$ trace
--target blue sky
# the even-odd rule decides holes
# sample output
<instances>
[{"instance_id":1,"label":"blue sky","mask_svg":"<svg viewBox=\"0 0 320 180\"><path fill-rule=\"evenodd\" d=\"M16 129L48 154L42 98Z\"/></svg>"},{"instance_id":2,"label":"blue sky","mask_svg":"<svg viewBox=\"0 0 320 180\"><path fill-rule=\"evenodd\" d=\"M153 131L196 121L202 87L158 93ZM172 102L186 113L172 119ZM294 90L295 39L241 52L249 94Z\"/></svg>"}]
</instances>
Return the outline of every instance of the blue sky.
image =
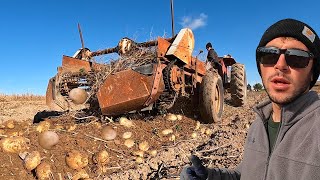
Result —
<instances>
[{"instance_id":1,"label":"blue sky","mask_svg":"<svg viewBox=\"0 0 320 180\"><path fill-rule=\"evenodd\" d=\"M2 0L0 8L0 51L1 55L0 88L0 93L13 94L30 93L44 95L49 78L56 74L56 69L61 63L62 55L72 56L81 46L77 27L77 23L81 24L85 45L93 51L116 46L121 37L128 37L139 42L149 40L158 36L171 36L170 0L105 1L101 0L86 1L82 0L49 0L45 1L31 0L27 1L19 0ZM294 18L305 22L313 27L318 34L320 34L320 17L319 13L320 2L316 0L304 1L291 0L281 1L276 0L260 1L250 0L246 1L226 0L217 1L209 0L174 0L175 33L184 27L192 27L195 38L195 55L200 49L205 50L205 44L210 41L216 50L219 56L230 54L239 62L245 64L247 72L248 83L253 84L261 81L256 69L255 58L255 49L265 29L278 20L285 18ZM204 61L206 52L200 58Z\"/></svg>"}]
</instances>

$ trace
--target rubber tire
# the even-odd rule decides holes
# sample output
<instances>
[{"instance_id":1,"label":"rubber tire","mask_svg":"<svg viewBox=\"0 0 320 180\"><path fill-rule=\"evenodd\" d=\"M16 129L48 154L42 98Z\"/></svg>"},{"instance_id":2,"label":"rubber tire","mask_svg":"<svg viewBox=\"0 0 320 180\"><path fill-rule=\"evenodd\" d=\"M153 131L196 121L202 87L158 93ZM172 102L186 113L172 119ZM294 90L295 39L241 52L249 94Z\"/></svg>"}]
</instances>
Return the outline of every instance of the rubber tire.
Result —
<instances>
[{"instance_id":1,"label":"rubber tire","mask_svg":"<svg viewBox=\"0 0 320 180\"><path fill-rule=\"evenodd\" d=\"M246 103L247 95L247 80L246 76L245 67L244 65L239 63L236 63L232 65L231 70L231 79L230 83L231 99L231 104L234 106L239 107L237 106L242 106Z\"/></svg>"},{"instance_id":2,"label":"rubber tire","mask_svg":"<svg viewBox=\"0 0 320 180\"><path fill-rule=\"evenodd\" d=\"M224 92L222 80L220 76L217 71L213 69L213 70L209 71L208 70L206 74L203 78L200 86L199 99L199 108L202 121L202 122L207 123L216 123L221 121L224 103Z\"/></svg>"}]
</instances>

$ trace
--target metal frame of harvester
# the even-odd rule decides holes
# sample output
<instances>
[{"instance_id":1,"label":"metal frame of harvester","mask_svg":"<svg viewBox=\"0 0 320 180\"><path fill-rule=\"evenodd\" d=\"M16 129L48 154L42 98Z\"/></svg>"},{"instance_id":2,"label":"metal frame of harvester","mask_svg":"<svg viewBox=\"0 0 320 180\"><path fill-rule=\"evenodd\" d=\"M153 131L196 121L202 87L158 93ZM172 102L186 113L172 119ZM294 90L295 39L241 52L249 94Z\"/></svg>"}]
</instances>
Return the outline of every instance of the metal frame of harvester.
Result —
<instances>
[{"instance_id":1,"label":"metal frame of harvester","mask_svg":"<svg viewBox=\"0 0 320 180\"><path fill-rule=\"evenodd\" d=\"M134 111L138 111L148 109L159 109L163 110L171 108L177 97L184 96L192 98L198 98L197 102L203 122L211 123L220 121L222 116L225 92L231 92L231 102L236 106L240 106L244 104L246 100L246 93L247 83L244 65L236 62L231 56L220 57L221 68L217 69L206 69L206 63L192 56L194 45L194 36L190 28L181 29L176 36L166 39L160 37L156 40L141 43L137 43L127 38L123 38L116 47L106 49L92 52L88 49L83 47L72 57L67 56L63 56L62 65L58 68L58 72L56 76L50 79L47 89L46 98L47 105L53 110L66 111L64 110L87 108L98 105L103 115L111 116L115 116ZM95 83L92 74L103 71L107 67L112 66L109 64L100 64L93 61L94 57L106 54L117 53L121 56L127 55L143 47L155 47L155 57L148 63L109 74L98 87L94 95L98 98L94 105L89 99L94 96L88 96L88 99L82 104L75 104L69 99L69 94L72 89L79 88L85 89L89 93ZM228 66L231 66L231 73L228 72Z\"/></svg>"}]
</instances>

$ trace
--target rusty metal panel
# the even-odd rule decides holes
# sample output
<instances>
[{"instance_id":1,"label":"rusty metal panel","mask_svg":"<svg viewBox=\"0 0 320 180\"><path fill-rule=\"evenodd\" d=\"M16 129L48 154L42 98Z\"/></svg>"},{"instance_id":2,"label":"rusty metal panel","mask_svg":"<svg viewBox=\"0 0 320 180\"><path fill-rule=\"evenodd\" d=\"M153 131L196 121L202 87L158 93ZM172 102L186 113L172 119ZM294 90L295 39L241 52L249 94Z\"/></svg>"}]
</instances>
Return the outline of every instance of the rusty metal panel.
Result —
<instances>
[{"instance_id":1,"label":"rusty metal panel","mask_svg":"<svg viewBox=\"0 0 320 180\"><path fill-rule=\"evenodd\" d=\"M54 100L53 93L53 87L52 82L53 84L53 79L51 78L48 83L47 89L46 92L46 105L50 107Z\"/></svg>"},{"instance_id":2,"label":"rusty metal panel","mask_svg":"<svg viewBox=\"0 0 320 180\"><path fill-rule=\"evenodd\" d=\"M196 68L197 70L198 75L201 75L202 76L206 74L206 72L205 63L203 61L197 60L197 64L196 67L188 64L187 63L184 67L188 69L192 69L194 72ZM192 59L195 60L195 59L196 58Z\"/></svg>"},{"instance_id":3,"label":"rusty metal panel","mask_svg":"<svg viewBox=\"0 0 320 180\"><path fill-rule=\"evenodd\" d=\"M159 85L161 85L160 83L162 79L162 72L163 68L162 68L161 64L156 64L158 65L154 65L153 69L154 69L153 75L154 75L153 85L152 86L150 95L146 101L145 100L144 106L148 106L155 101L158 97L156 97L158 93Z\"/></svg>"},{"instance_id":4,"label":"rusty metal panel","mask_svg":"<svg viewBox=\"0 0 320 180\"><path fill-rule=\"evenodd\" d=\"M206 73L205 63L201 61L198 60L197 63L197 70L198 74L205 75Z\"/></svg>"},{"instance_id":5,"label":"rusty metal panel","mask_svg":"<svg viewBox=\"0 0 320 180\"><path fill-rule=\"evenodd\" d=\"M159 37L158 40L158 45L157 56L159 57L163 57L165 56L167 51L169 48L171 44L171 43L164 39Z\"/></svg>"},{"instance_id":6,"label":"rusty metal panel","mask_svg":"<svg viewBox=\"0 0 320 180\"><path fill-rule=\"evenodd\" d=\"M103 83L100 87L97 93L98 101L103 115L117 115L135 110L139 110L144 108L144 104L148 98L150 96L154 81L154 75L144 75L139 73L132 70L125 70L108 76L108 77ZM161 80L156 97L155 101L160 95L164 89L164 83L161 77Z\"/></svg>"},{"instance_id":7,"label":"rusty metal panel","mask_svg":"<svg viewBox=\"0 0 320 180\"><path fill-rule=\"evenodd\" d=\"M63 56L62 65L62 72L79 72L80 70L84 70L86 72L92 71L91 70L90 62L74 58L67 56Z\"/></svg>"},{"instance_id":8,"label":"rusty metal panel","mask_svg":"<svg viewBox=\"0 0 320 180\"><path fill-rule=\"evenodd\" d=\"M57 105L55 101L56 97L55 99L55 93L56 93L54 88L55 84L55 78L51 78L48 83L47 89L46 92L46 104L49 108L51 110L55 110L59 111L63 109Z\"/></svg>"},{"instance_id":9,"label":"rusty metal panel","mask_svg":"<svg viewBox=\"0 0 320 180\"><path fill-rule=\"evenodd\" d=\"M191 30L192 29L185 28L181 30L180 31L179 33L171 45L169 49L166 54L167 55L172 55L176 57L182 61L187 64L190 64L191 62L192 53L194 48L194 36Z\"/></svg>"}]
</instances>

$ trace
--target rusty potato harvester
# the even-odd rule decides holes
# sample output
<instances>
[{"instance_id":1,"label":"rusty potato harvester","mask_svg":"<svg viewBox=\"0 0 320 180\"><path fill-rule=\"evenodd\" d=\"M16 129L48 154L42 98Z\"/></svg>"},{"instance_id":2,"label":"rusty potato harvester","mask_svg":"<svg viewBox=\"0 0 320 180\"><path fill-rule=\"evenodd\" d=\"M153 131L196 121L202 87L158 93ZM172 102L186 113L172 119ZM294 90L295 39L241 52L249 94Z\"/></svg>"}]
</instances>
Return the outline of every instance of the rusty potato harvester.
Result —
<instances>
[{"instance_id":1,"label":"rusty potato harvester","mask_svg":"<svg viewBox=\"0 0 320 180\"><path fill-rule=\"evenodd\" d=\"M58 71L56 75L49 80L46 95L46 102L51 110L62 111L89 108L97 105L103 115L111 116L115 116L135 111L152 110L150 109L163 110L171 108L174 104L177 97L185 96L191 98L196 99L195 104L200 110L201 119L207 123L211 123L220 121L222 116L224 100L224 95L227 91L231 93L231 102L236 106L242 106L246 100L246 91L247 83L245 69L243 64L238 63L230 56L219 57L220 65L217 69L207 69L206 63L192 56L194 45L194 36L192 30L184 27L176 36L167 39L159 37L157 40L140 43L137 43L127 38L123 38L116 47L106 49L92 52L87 48L82 48L76 52L73 57L63 56L62 62L62 66L58 67ZM118 53L120 57L124 56L130 58L132 54L144 48L154 48L154 57L143 63L116 71L114 71L119 65L119 63L98 63L94 61L94 57L112 53ZM69 92L75 88L80 88L85 90L89 95L87 101L81 104L77 104L72 102L69 97ZM97 74L101 73L108 70L101 82L97 83Z\"/></svg>"}]
</instances>

